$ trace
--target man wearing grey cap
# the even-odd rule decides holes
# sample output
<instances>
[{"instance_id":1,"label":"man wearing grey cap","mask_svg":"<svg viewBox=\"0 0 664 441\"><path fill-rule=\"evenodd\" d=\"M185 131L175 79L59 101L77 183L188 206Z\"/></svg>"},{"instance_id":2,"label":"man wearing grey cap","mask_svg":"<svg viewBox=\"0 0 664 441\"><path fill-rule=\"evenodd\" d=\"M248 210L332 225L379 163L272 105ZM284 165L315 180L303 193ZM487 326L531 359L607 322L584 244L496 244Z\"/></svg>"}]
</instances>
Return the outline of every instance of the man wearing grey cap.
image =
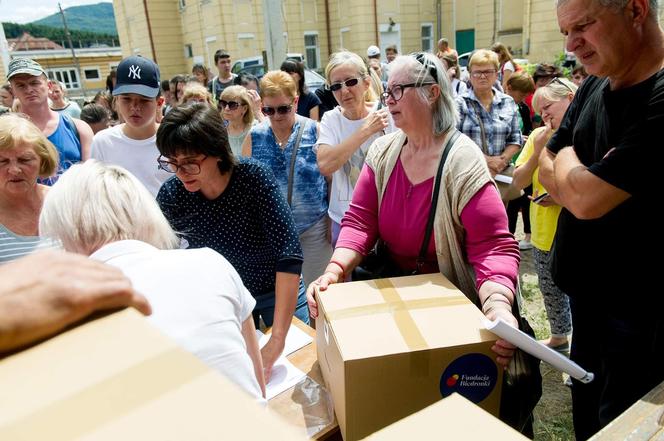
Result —
<instances>
[{"instance_id":1,"label":"man wearing grey cap","mask_svg":"<svg viewBox=\"0 0 664 441\"><path fill-rule=\"evenodd\" d=\"M157 168L159 152L156 146L156 133L159 125L156 121L157 109L164 102L160 92L160 76L159 67L152 60L139 56L131 56L122 60L117 68L117 81L112 93L116 100L117 111L125 122L95 134L92 146L92 158L128 169L155 196L164 181L170 177L169 173Z\"/></svg>"},{"instance_id":2,"label":"man wearing grey cap","mask_svg":"<svg viewBox=\"0 0 664 441\"><path fill-rule=\"evenodd\" d=\"M71 118L69 115L61 114L50 109L48 99L50 85L45 72L40 64L30 58L15 58L9 63L7 77L14 93L21 105L21 111L29 116L31 120L57 148L60 157L60 161L56 176L43 181L46 184L51 184L70 166L75 163L87 160L90 156L90 147L93 135L92 131L86 123L78 119Z\"/></svg>"}]
</instances>

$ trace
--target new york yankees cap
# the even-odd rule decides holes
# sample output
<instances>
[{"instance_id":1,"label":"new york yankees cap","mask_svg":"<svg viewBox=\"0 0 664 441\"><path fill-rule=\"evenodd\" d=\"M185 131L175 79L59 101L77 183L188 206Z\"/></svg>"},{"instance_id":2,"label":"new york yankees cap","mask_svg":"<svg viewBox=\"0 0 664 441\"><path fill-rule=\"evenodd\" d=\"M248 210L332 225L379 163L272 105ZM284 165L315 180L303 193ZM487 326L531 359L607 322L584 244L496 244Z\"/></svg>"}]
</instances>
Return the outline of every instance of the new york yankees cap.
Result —
<instances>
[{"instance_id":1,"label":"new york yankees cap","mask_svg":"<svg viewBox=\"0 0 664 441\"><path fill-rule=\"evenodd\" d=\"M151 60L140 56L131 56L122 60L117 67L117 75L116 84L112 91L113 96L132 93L151 98L156 98L160 90L160 74L158 65Z\"/></svg>"}]
</instances>

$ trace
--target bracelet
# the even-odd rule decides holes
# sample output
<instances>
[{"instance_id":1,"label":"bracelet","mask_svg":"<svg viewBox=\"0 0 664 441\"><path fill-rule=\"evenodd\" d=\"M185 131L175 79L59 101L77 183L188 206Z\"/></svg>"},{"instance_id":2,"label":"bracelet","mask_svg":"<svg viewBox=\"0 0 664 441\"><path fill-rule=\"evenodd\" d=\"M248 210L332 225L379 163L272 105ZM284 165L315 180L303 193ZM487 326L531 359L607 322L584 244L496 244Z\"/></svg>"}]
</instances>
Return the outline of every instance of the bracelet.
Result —
<instances>
[{"instance_id":1,"label":"bracelet","mask_svg":"<svg viewBox=\"0 0 664 441\"><path fill-rule=\"evenodd\" d=\"M504 307L511 310L511 305L509 301L503 294L499 293L492 293L485 301L482 306L482 311L485 315L497 307L500 307L500 303Z\"/></svg>"},{"instance_id":2,"label":"bracelet","mask_svg":"<svg viewBox=\"0 0 664 441\"><path fill-rule=\"evenodd\" d=\"M345 272L346 274L345 268L341 263L335 260L330 260L329 264L333 264L337 266L342 270L341 275L339 278L339 280L343 281L345 278Z\"/></svg>"}]
</instances>

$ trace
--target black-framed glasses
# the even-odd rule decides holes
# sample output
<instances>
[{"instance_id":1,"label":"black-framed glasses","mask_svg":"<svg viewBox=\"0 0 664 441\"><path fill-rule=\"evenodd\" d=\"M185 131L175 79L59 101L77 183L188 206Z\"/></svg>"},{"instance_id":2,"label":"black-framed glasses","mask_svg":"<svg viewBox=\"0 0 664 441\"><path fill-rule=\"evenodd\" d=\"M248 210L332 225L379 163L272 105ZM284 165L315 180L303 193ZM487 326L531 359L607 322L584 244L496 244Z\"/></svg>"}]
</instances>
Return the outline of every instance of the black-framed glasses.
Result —
<instances>
[{"instance_id":1,"label":"black-framed glasses","mask_svg":"<svg viewBox=\"0 0 664 441\"><path fill-rule=\"evenodd\" d=\"M348 88L353 87L359 84L360 78L351 78L344 81L340 82L333 83L326 87L331 91L333 92L340 91L344 86Z\"/></svg>"},{"instance_id":2,"label":"black-framed glasses","mask_svg":"<svg viewBox=\"0 0 664 441\"><path fill-rule=\"evenodd\" d=\"M419 87L436 84L432 82L426 82L422 83L412 83L396 85L392 86L392 88L388 88L382 93L381 98L382 103L385 104L389 97L392 97L395 102L397 102L403 97L404 89L412 87Z\"/></svg>"},{"instance_id":3,"label":"black-framed glasses","mask_svg":"<svg viewBox=\"0 0 664 441\"><path fill-rule=\"evenodd\" d=\"M413 57L428 70L430 74L433 78L436 84L438 82L438 74L436 66L430 59L428 59L424 52L417 52L412 54Z\"/></svg>"},{"instance_id":4,"label":"black-framed glasses","mask_svg":"<svg viewBox=\"0 0 664 441\"><path fill-rule=\"evenodd\" d=\"M203 158L197 161L190 161L183 164L178 164L174 162L168 160L160 156L157 160L158 164L158 168L167 172L172 173L177 173L177 171L181 170L185 173L191 175L195 175L200 174L201 170L201 163L209 156L205 155Z\"/></svg>"},{"instance_id":5,"label":"black-framed glasses","mask_svg":"<svg viewBox=\"0 0 664 441\"><path fill-rule=\"evenodd\" d=\"M487 78L491 75L496 74L497 71L494 69L489 69L491 70L473 71L470 73L471 77L478 79L481 78Z\"/></svg>"},{"instance_id":6,"label":"black-framed glasses","mask_svg":"<svg viewBox=\"0 0 664 441\"><path fill-rule=\"evenodd\" d=\"M225 109L227 107L232 111L237 109L242 103L241 103L234 101L219 100L218 103L221 109Z\"/></svg>"},{"instance_id":7,"label":"black-framed glasses","mask_svg":"<svg viewBox=\"0 0 664 441\"><path fill-rule=\"evenodd\" d=\"M263 113L267 116L272 116L276 113L282 114L282 115L290 113L293 107L292 103L289 105L283 105L275 107L267 106L262 107L261 109Z\"/></svg>"},{"instance_id":8,"label":"black-framed glasses","mask_svg":"<svg viewBox=\"0 0 664 441\"><path fill-rule=\"evenodd\" d=\"M566 88L570 93L575 94L574 90L567 84L558 77L554 77L543 87L547 87L555 83L559 84Z\"/></svg>"}]
</instances>

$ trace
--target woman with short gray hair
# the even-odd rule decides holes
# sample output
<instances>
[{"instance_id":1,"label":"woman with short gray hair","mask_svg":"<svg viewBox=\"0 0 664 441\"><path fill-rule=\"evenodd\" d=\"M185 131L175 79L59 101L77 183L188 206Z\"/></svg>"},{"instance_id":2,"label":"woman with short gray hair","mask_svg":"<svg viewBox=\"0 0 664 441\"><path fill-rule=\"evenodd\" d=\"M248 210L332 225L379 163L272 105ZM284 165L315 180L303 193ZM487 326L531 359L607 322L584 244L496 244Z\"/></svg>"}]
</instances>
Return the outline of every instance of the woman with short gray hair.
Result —
<instances>
[{"instance_id":1,"label":"woman with short gray hair","mask_svg":"<svg viewBox=\"0 0 664 441\"><path fill-rule=\"evenodd\" d=\"M318 313L314 292L344 280L380 240L386 257L404 274L441 272L492 319L500 317L516 326L516 320L510 313L518 275L519 254L518 245L508 229L506 212L480 152L474 143L455 129L456 111L446 72L438 58L429 53L417 53L397 58L392 63L390 78L382 99L400 130L377 139L370 148L356 187L351 204L342 221L340 235L333 255L324 273L308 288L307 295L312 316ZM500 339L494 348L499 363L506 365L513 355L514 346ZM429 226L429 214L433 215L433 224Z\"/></svg>"},{"instance_id":2,"label":"woman with short gray hair","mask_svg":"<svg viewBox=\"0 0 664 441\"><path fill-rule=\"evenodd\" d=\"M244 286L239 275L226 259L210 248L192 249L177 249L180 242L153 197L131 173L120 167L91 160L68 169L51 189L46 197L39 221L39 229L44 236L60 240L66 250L85 255L121 269L131 281L134 288L146 296L152 308L152 315L147 319L159 329L210 366L223 374L260 402L264 402L265 391L262 362L255 333L252 312L256 302Z\"/></svg>"}]
</instances>

